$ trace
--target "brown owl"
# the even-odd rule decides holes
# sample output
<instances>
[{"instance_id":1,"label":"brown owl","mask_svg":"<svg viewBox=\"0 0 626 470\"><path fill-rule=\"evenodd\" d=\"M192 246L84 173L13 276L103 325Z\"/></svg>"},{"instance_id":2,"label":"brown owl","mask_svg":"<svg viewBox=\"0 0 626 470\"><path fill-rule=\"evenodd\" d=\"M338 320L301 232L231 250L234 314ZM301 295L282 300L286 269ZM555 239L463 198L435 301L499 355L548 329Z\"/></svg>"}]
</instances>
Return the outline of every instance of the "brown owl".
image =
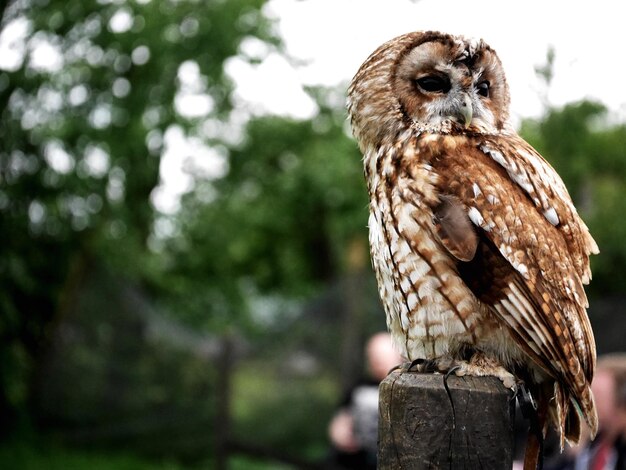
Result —
<instances>
[{"instance_id":1,"label":"brown owl","mask_svg":"<svg viewBox=\"0 0 626 470\"><path fill-rule=\"evenodd\" d=\"M370 199L369 233L372 259L388 325L397 348L410 360L425 358L444 371L455 365L457 375L496 375L509 386L523 381L535 397L542 433L550 423L560 432L561 440L579 441L582 416L595 435L598 420L590 387L595 365L595 342L586 311L588 304L583 285L590 281L589 255L599 250L576 210L560 177L541 155L516 134L509 121L509 91L501 63L493 49L483 42L436 32L416 32L397 37L379 47L360 68L349 87L348 107L353 131L364 157L364 168Z\"/></svg>"}]
</instances>

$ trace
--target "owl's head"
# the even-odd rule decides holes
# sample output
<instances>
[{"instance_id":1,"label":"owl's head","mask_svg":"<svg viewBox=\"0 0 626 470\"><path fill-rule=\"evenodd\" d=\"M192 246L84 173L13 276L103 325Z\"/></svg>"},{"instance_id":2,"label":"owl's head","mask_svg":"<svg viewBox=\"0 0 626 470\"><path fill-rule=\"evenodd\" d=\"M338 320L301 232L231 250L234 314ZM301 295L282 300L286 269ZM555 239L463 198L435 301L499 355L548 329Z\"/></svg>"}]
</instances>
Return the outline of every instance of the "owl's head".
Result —
<instances>
[{"instance_id":1,"label":"owl's head","mask_svg":"<svg viewBox=\"0 0 626 470\"><path fill-rule=\"evenodd\" d=\"M436 32L415 32L398 37L380 46L365 62L354 77L349 90L348 106L355 134L361 143L381 144L384 138L395 139L398 133L409 127L430 132L454 133L459 132L500 133L510 128L508 117L509 93L501 63L495 52L483 42Z\"/></svg>"}]
</instances>

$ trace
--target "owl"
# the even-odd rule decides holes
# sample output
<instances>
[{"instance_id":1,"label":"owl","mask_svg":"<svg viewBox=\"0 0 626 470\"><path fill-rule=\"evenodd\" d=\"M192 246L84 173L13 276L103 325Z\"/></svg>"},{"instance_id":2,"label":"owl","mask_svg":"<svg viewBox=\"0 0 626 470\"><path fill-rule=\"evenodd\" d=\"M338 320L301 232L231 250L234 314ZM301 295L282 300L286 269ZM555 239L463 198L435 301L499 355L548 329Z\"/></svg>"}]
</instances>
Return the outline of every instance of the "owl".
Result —
<instances>
[{"instance_id":1,"label":"owl","mask_svg":"<svg viewBox=\"0 0 626 470\"><path fill-rule=\"evenodd\" d=\"M561 178L540 154L515 133L509 119L509 92L502 65L494 50L484 42L432 31L408 33L383 44L364 62L349 85L347 105L353 133L363 154L364 170L370 199L369 234L372 261L389 329L395 345L408 360L426 359L443 371L454 367L456 375L495 375L508 386L523 382L533 394L542 433L552 424L564 440L577 443L583 418L595 436L597 417L590 387L595 365L595 342L586 311L588 303L584 288L591 278L588 255L598 253L598 248L576 210ZM537 459L538 447L527 450L527 460Z\"/></svg>"}]
</instances>

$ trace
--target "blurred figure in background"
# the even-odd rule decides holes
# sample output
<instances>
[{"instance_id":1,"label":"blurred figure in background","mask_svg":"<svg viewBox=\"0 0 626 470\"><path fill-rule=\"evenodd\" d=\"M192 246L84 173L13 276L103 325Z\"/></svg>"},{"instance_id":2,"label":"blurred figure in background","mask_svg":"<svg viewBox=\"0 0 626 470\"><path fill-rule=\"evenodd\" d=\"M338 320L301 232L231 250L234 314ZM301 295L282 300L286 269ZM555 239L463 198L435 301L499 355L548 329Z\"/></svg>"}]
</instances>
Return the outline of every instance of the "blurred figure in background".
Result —
<instances>
[{"instance_id":1,"label":"blurred figure in background","mask_svg":"<svg viewBox=\"0 0 626 470\"><path fill-rule=\"evenodd\" d=\"M329 436L332 448L329 464L335 468L348 469L376 469L376 461L378 420L378 386L391 369L402 362L402 358L393 348L390 335L384 332L373 335L367 342L365 350L365 357L369 376L354 387L347 393L329 425Z\"/></svg>"},{"instance_id":2,"label":"blurred figure in background","mask_svg":"<svg viewBox=\"0 0 626 470\"><path fill-rule=\"evenodd\" d=\"M575 464L572 468L576 470L626 470L626 353L607 355L599 358L596 372L593 381L592 386L597 408L599 423L599 431L596 439L585 446L575 459Z\"/></svg>"}]
</instances>

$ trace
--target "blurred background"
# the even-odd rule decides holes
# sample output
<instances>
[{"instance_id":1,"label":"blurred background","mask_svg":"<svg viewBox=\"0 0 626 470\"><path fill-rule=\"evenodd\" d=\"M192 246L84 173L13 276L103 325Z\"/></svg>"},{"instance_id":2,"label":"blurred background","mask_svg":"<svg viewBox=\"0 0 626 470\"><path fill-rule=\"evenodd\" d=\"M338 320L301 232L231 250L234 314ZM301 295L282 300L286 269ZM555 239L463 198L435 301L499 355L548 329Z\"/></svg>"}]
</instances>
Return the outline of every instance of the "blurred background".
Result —
<instances>
[{"instance_id":1,"label":"blurred background","mask_svg":"<svg viewBox=\"0 0 626 470\"><path fill-rule=\"evenodd\" d=\"M65 469L312 468L325 460L330 445L326 429L345 392L366 373L363 348L368 336L385 328L367 249L367 200L359 152L349 133L344 106L346 84L366 56L385 40L415 29L435 29L484 37L500 54L511 85L513 118L520 131L558 170L600 247L602 255L594 257L590 315L600 353L626 350L626 109L621 2L563 2L519 2L503 13L499 2L449 2L444 13L436 1L361 2L317 0L7 0L0 7L0 468Z\"/></svg>"}]
</instances>

